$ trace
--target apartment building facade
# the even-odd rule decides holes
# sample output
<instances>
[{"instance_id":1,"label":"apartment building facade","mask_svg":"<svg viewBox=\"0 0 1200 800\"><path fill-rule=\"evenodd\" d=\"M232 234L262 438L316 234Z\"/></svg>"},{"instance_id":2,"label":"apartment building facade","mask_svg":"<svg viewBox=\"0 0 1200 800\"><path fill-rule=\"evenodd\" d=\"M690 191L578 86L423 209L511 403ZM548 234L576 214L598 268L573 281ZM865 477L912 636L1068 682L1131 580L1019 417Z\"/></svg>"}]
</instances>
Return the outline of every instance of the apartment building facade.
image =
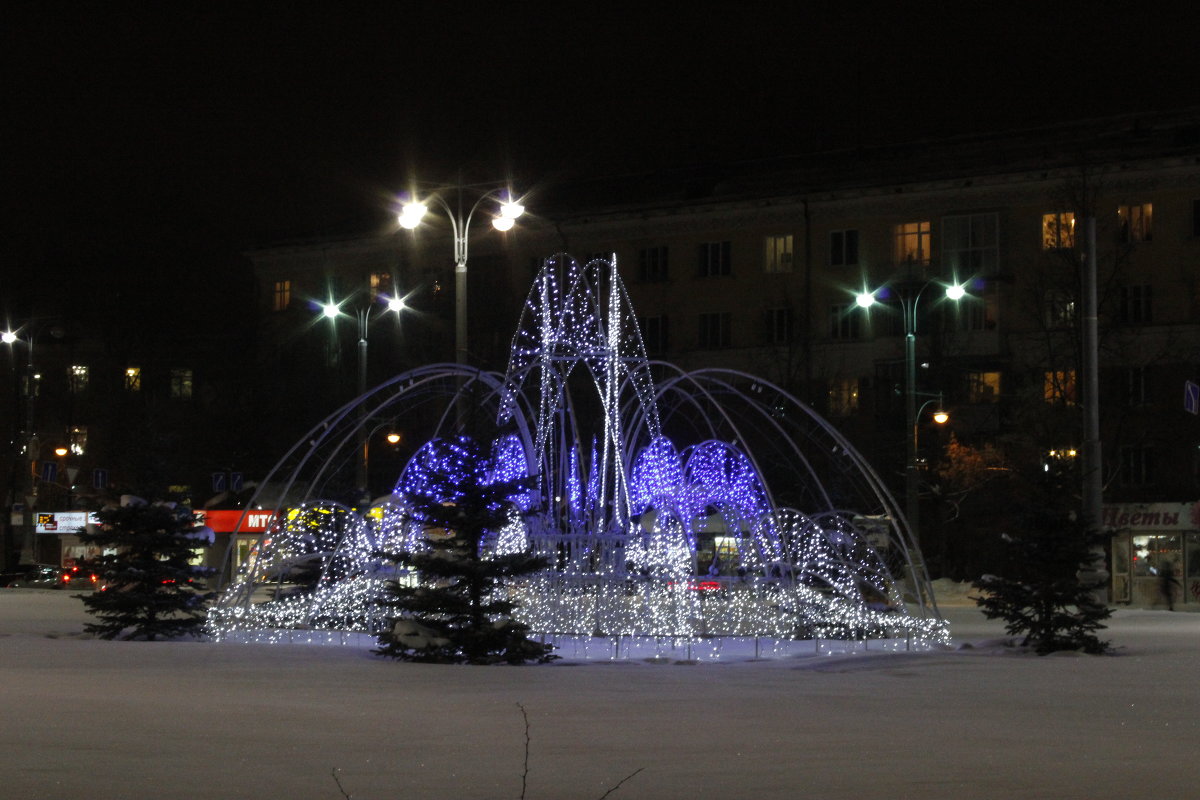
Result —
<instances>
[{"instance_id":1,"label":"apartment building facade","mask_svg":"<svg viewBox=\"0 0 1200 800\"><path fill-rule=\"evenodd\" d=\"M649 355L687 367L720 366L743 370L779 384L835 421L900 492L910 438L915 436L921 473L922 535L933 567L952 575L969 547L940 472L949 446L1002 449L1046 462L1074 458L1080 447L1082 277L1088 220L1094 220L1099 305L1101 408L1106 504L1192 503L1200 498L1200 417L1185 403L1189 385L1200 381L1200 115L1190 112L1149 119L1109 119L1056 128L579 184L561 193L528 196L529 214L507 235L480 228L470 232L469 297L472 361L499 370L531 276L543 257L564 250L578 259L614 256L631 295ZM412 364L452 359L452 251L446 228L266 248L252 255L274 344L297 340L301 320L312 320L316 302L353 288L366 302L386 291L406 296L412 313L370 329L372 380ZM1200 592L1200 541L1192 527L1152 541L1127 525L1128 585L1113 588L1117 599L1132 598L1134 584L1170 560ZM905 418L906 334L912 332L917 404L916 429ZM336 370L348 344L324 333L317 347L325 347L324 366ZM952 418L944 428L930 420L934 406L944 406ZM948 285L965 291L959 300L946 297Z\"/></svg>"}]
</instances>

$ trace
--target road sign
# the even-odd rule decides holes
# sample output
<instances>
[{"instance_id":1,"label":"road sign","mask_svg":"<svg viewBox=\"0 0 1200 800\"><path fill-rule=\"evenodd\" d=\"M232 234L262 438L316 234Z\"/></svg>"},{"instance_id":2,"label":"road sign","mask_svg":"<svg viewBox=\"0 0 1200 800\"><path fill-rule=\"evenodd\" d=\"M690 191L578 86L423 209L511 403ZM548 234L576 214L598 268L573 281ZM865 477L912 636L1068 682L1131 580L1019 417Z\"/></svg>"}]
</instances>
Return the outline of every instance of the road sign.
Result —
<instances>
[{"instance_id":1,"label":"road sign","mask_svg":"<svg viewBox=\"0 0 1200 800\"><path fill-rule=\"evenodd\" d=\"M1200 415L1200 384L1189 380L1185 382L1185 388L1184 405L1186 410L1190 413L1196 415Z\"/></svg>"},{"instance_id":2,"label":"road sign","mask_svg":"<svg viewBox=\"0 0 1200 800\"><path fill-rule=\"evenodd\" d=\"M56 481L57 477L57 463L53 461L43 461L41 465L41 480L44 482L52 483Z\"/></svg>"},{"instance_id":3,"label":"road sign","mask_svg":"<svg viewBox=\"0 0 1200 800\"><path fill-rule=\"evenodd\" d=\"M230 472L230 489L234 492L241 492L243 488L243 473L239 472Z\"/></svg>"},{"instance_id":4,"label":"road sign","mask_svg":"<svg viewBox=\"0 0 1200 800\"><path fill-rule=\"evenodd\" d=\"M223 472L212 472L212 488L214 493L226 491L227 483L227 473Z\"/></svg>"},{"instance_id":5,"label":"road sign","mask_svg":"<svg viewBox=\"0 0 1200 800\"><path fill-rule=\"evenodd\" d=\"M106 489L108 484L108 469L97 468L93 469L92 482L93 488L99 490Z\"/></svg>"}]
</instances>

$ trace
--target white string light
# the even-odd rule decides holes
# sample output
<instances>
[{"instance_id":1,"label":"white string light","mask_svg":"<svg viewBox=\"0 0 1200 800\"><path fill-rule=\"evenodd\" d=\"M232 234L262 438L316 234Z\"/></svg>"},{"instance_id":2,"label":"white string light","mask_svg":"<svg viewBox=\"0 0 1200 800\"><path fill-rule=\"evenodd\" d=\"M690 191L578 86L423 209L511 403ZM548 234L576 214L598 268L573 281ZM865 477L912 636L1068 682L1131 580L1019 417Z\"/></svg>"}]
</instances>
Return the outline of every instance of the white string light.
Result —
<instances>
[{"instance_id":1,"label":"white string light","mask_svg":"<svg viewBox=\"0 0 1200 800\"><path fill-rule=\"evenodd\" d=\"M433 437L409 459L391 496L361 514L329 501L310 500L281 515L210 615L209 632L220 640L295 641L299 630L324 641L350 632L373 633L386 624L377 600L389 580L418 581L379 559L378 552L423 548L427 535L409 509L409 497L433 492L436 476L473 474L487 483L534 477L537 488L515 495L508 523L486 539L487 553L537 552L550 562L547 570L506 587L518 604L517 616L536 633L568 643L589 636L608 637L627 653L683 646L710 659L721 656L721 637L753 637L756 653L786 652L783 642L881 639L924 648L948 643L947 625L934 614L909 612L904 588L855 521L858 515L829 507L829 493L802 442L787 440L788 414L817 416L762 380L742 391L692 375L692 413L732 418L717 400L718 389L738 398L779 431L780 451L799 454L799 472L813 483L805 496L825 499L808 513L777 505L751 446L733 428L732 441L706 437L677 443L665 434L658 404L666 389L656 385L615 259L580 264L562 255L547 260L530 292L495 403L498 422L530 434L507 434L494 443L487 463L472 463L453 437ZM846 440L821 421L842 481L856 474L885 508L890 497ZM900 564L909 592L921 597L921 573L908 561ZM398 399L419 384L415 373L395 380ZM894 513L889 519L896 553L907 553ZM667 387L677 391L688 384L678 378Z\"/></svg>"}]
</instances>

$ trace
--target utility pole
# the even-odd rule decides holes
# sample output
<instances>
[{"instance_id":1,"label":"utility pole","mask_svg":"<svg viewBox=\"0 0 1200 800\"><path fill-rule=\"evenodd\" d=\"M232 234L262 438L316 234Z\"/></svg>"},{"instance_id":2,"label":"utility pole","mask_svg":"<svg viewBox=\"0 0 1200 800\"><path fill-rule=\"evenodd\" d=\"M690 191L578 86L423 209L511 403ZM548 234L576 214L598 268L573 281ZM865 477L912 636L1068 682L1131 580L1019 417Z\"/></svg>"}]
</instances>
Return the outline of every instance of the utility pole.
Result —
<instances>
[{"instance_id":1,"label":"utility pole","mask_svg":"<svg viewBox=\"0 0 1200 800\"><path fill-rule=\"evenodd\" d=\"M1086 219L1086 248L1083 267L1083 292L1084 308L1082 337L1083 361L1083 410L1084 416L1081 471L1082 485L1082 518L1089 534L1097 535L1101 532L1102 516L1102 456L1099 426L1098 308L1097 291L1098 276L1096 230L1096 219L1094 215ZM1103 558L1106 548L1101 544L1095 544L1092 553L1100 558L1082 568L1078 577L1085 582L1099 584L1095 592L1096 601L1107 604L1109 574L1105 568Z\"/></svg>"}]
</instances>

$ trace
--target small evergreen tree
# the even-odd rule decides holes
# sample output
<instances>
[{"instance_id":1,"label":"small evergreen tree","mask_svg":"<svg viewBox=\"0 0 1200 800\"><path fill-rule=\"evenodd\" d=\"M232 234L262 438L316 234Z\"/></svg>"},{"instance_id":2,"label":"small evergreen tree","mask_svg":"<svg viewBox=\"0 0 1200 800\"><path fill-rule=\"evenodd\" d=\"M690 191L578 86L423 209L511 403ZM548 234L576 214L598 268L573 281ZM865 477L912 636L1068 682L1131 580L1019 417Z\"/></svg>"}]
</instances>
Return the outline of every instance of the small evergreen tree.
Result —
<instances>
[{"instance_id":1,"label":"small evergreen tree","mask_svg":"<svg viewBox=\"0 0 1200 800\"><path fill-rule=\"evenodd\" d=\"M414 586L391 584L383 604L390 610L389 629L378 635L378 654L410 661L477 664L543 662L554 659L551 646L529 639L527 626L511 618L515 603L502 597L505 581L539 571L547 565L546 559L525 552L505 554L489 552L487 538L501 530L517 510L513 498L528 490L528 480L489 482L488 448L472 439L463 437L440 442L446 468L429 474L425 493L408 497L414 518L424 526L427 550L376 554L416 572L419 582Z\"/></svg>"},{"instance_id":2,"label":"small evergreen tree","mask_svg":"<svg viewBox=\"0 0 1200 800\"><path fill-rule=\"evenodd\" d=\"M1095 654L1106 652L1109 644L1095 635L1112 611L1096 599L1096 591L1104 585L1080 580L1080 571L1095 566L1101 557L1096 551L1099 539L1073 511L1062 508L1058 498L1070 497L1062 483L1052 481L1039 491L1033 491L1018 533L1002 535L1005 546L1005 576L985 575L973 585L986 593L973 599L989 619L1004 619L1007 633L1014 635L1025 634L1021 646L1032 646L1040 656L1059 650L1080 650Z\"/></svg>"},{"instance_id":3,"label":"small evergreen tree","mask_svg":"<svg viewBox=\"0 0 1200 800\"><path fill-rule=\"evenodd\" d=\"M89 595L79 595L88 610L98 621L85 625L85 630L106 639L157 639L199 634L205 619L206 605L212 594L205 591L204 581L214 570L189 564L195 548L211 545L211 531L199 526L190 508L173 504L147 504L138 501L97 512L101 526L94 532L79 533L82 542L100 548L105 554L92 562L100 576L104 588Z\"/></svg>"}]
</instances>

